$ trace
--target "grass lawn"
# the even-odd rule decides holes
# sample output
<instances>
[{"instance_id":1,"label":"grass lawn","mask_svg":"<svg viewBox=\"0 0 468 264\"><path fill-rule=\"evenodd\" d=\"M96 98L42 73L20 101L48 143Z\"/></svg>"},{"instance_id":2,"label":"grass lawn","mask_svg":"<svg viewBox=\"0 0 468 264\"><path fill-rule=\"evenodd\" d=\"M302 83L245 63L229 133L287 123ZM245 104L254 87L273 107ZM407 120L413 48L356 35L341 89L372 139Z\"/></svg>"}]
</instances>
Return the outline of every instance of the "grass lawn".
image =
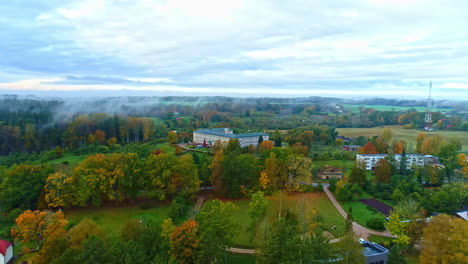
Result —
<instances>
[{"instance_id":1,"label":"grass lawn","mask_svg":"<svg viewBox=\"0 0 468 264\"><path fill-rule=\"evenodd\" d=\"M340 128L336 129L340 136L353 137L357 137L361 136L368 137L378 136L382 135L384 127L374 127L372 128ZM409 143L409 149L414 152L416 145L416 138L419 132L423 132L421 130L413 129L404 129L403 126L397 125L391 126L384 126L391 128L394 133L394 139L402 139ZM462 151L468 151L468 132L464 131L437 131L433 132L424 132L428 135L432 135L439 134L445 137L459 137L462 141Z\"/></svg>"},{"instance_id":2,"label":"grass lawn","mask_svg":"<svg viewBox=\"0 0 468 264\"><path fill-rule=\"evenodd\" d=\"M175 154L175 147L170 146L169 143L160 143L155 146L155 149L159 149L165 153L171 154Z\"/></svg>"},{"instance_id":3,"label":"grass lawn","mask_svg":"<svg viewBox=\"0 0 468 264\"><path fill-rule=\"evenodd\" d=\"M230 254L228 255L227 256L227 263L236 264L255 264L256 262L256 258L254 255L242 254Z\"/></svg>"},{"instance_id":4,"label":"grass lawn","mask_svg":"<svg viewBox=\"0 0 468 264\"><path fill-rule=\"evenodd\" d=\"M323 229L330 232L336 237L340 235L344 232L344 218L339 213L324 193L300 193L285 196L281 202L281 208L299 211L304 203L305 210L316 209L318 214L318 220ZM252 243L249 241L250 237L250 234L247 230L250 220L248 213L248 207L249 200L235 200L231 201L239 207L239 209L235 215L241 227L238 234L234 239L235 246L242 247L253 247ZM280 206L280 199L278 196L268 197L270 202L265 220L267 225L275 220L276 220ZM330 230L330 226L336 226L336 230Z\"/></svg>"},{"instance_id":5,"label":"grass lawn","mask_svg":"<svg viewBox=\"0 0 468 264\"><path fill-rule=\"evenodd\" d=\"M160 203L151 203L147 202L151 205L149 209L141 209L144 207L140 205L128 206L112 206L96 208L91 207L71 209L65 210L65 215L70 222L79 223L83 218L88 218L94 221L102 227L107 233L117 234L120 232L120 228L122 224L131 219L139 219L143 221L153 220L163 222L161 221L168 217L169 211L169 205L165 205Z\"/></svg>"},{"instance_id":6,"label":"grass lawn","mask_svg":"<svg viewBox=\"0 0 468 264\"><path fill-rule=\"evenodd\" d=\"M71 153L66 153L65 152L64 157L52 160L48 162L49 164L54 165L59 165L66 161L68 161L69 165L74 166L76 165L85 159L89 156L88 154L84 155L75 155Z\"/></svg>"},{"instance_id":7,"label":"grass lawn","mask_svg":"<svg viewBox=\"0 0 468 264\"><path fill-rule=\"evenodd\" d=\"M371 227L367 226L367 221L373 218L380 217L385 219L385 215L377 211L373 211L367 208L368 206L357 200L362 199L371 198L373 198L367 195L363 195L356 200L358 201L348 201L346 202L340 201L342 208L347 212L351 206L352 210L352 214L355 221L361 225L369 228Z\"/></svg>"}]
</instances>

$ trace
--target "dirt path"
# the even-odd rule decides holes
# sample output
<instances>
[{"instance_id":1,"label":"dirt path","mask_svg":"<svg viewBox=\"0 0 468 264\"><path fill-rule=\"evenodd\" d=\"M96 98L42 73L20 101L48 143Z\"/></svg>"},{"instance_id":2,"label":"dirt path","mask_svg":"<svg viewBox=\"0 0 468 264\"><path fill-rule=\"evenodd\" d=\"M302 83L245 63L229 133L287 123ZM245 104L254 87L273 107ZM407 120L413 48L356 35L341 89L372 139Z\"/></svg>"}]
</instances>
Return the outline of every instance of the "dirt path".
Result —
<instances>
[{"instance_id":1,"label":"dirt path","mask_svg":"<svg viewBox=\"0 0 468 264\"><path fill-rule=\"evenodd\" d=\"M360 237L366 240L368 240L370 235L377 235L389 237L396 237L392 235L391 235L389 231L388 230L381 232L369 229L355 222L353 222L353 231ZM339 203L337 201L333 195L328 189L328 185L324 185L324 190L326 194L331 201L342 216L343 216L346 220L347 214L343 209Z\"/></svg>"}]
</instances>

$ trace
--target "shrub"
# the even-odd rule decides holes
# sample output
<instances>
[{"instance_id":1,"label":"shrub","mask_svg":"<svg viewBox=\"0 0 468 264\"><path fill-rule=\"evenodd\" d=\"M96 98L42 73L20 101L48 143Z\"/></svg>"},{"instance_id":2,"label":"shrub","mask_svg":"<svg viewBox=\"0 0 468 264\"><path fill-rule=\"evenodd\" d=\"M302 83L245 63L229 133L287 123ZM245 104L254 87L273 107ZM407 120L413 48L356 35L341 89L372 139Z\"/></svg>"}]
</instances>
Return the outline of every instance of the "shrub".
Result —
<instances>
[{"instance_id":1,"label":"shrub","mask_svg":"<svg viewBox=\"0 0 468 264\"><path fill-rule=\"evenodd\" d=\"M366 222L367 226L373 229L381 231L385 230L384 221L384 219L379 217L380 218L372 218Z\"/></svg>"},{"instance_id":2,"label":"shrub","mask_svg":"<svg viewBox=\"0 0 468 264\"><path fill-rule=\"evenodd\" d=\"M320 192L323 192L324 190L322 183L318 183L316 190Z\"/></svg>"}]
</instances>

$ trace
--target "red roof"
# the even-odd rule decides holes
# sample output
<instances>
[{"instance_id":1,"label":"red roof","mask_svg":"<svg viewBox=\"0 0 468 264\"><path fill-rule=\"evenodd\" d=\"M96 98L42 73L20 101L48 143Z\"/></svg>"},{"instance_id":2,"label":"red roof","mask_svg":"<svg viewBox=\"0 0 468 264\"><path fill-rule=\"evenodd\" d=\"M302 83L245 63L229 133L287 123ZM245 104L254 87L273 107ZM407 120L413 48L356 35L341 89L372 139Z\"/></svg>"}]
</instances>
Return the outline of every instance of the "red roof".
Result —
<instances>
[{"instance_id":1,"label":"red roof","mask_svg":"<svg viewBox=\"0 0 468 264\"><path fill-rule=\"evenodd\" d=\"M12 244L11 242L4 240L0 240L0 254L5 255L7 250Z\"/></svg>"}]
</instances>

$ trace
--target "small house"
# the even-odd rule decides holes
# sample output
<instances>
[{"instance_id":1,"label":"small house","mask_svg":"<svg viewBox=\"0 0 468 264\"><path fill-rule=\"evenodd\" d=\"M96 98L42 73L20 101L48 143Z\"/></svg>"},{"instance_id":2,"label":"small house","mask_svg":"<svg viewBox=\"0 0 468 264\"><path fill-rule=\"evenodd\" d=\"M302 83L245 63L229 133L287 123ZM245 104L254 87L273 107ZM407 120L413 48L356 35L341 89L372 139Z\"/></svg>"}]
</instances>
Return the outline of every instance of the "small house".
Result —
<instances>
[{"instance_id":1,"label":"small house","mask_svg":"<svg viewBox=\"0 0 468 264\"><path fill-rule=\"evenodd\" d=\"M0 264L7 264L13 257L13 246L11 242L4 240L0 240Z\"/></svg>"}]
</instances>

